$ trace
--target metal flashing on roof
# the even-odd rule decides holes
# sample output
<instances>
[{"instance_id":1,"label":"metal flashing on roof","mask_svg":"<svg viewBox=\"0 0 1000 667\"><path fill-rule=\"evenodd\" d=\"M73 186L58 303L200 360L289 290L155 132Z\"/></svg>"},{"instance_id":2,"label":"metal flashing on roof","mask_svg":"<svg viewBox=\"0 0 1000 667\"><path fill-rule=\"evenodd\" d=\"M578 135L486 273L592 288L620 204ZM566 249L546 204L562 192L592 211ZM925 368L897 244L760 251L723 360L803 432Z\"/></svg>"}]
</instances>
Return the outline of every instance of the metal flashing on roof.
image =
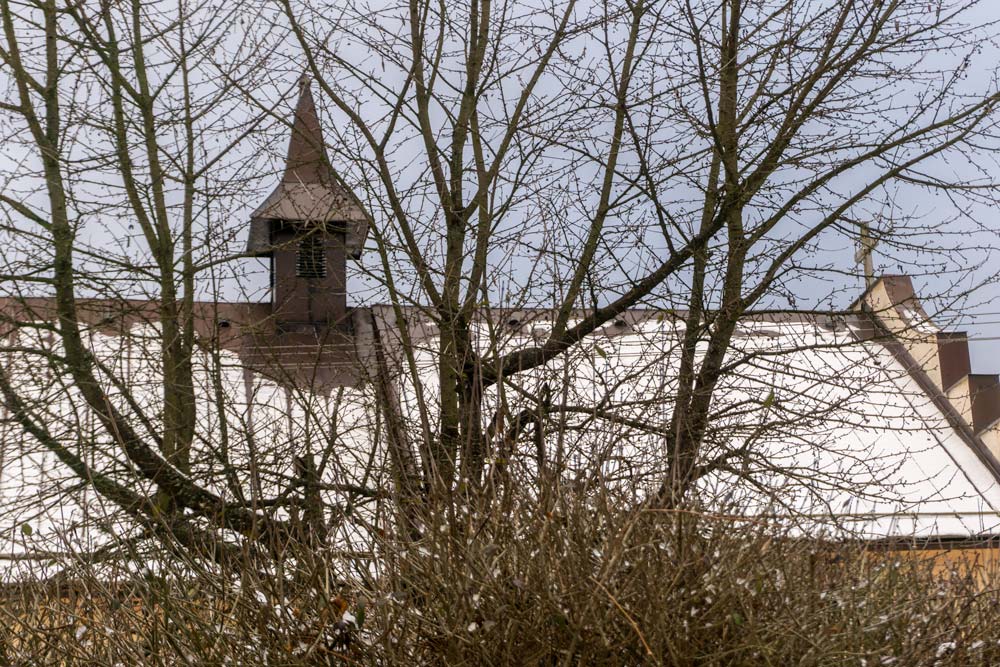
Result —
<instances>
[{"instance_id":1,"label":"metal flashing on roof","mask_svg":"<svg viewBox=\"0 0 1000 667\"><path fill-rule=\"evenodd\" d=\"M941 377L941 387L946 391L963 378L971 373L971 361L967 336L965 332L938 332L937 340Z\"/></svg>"},{"instance_id":2,"label":"metal flashing on roof","mask_svg":"<svg viewBox=\"0 0 1000 667\"><path fill-rule=\"evenodd\" d=\"M973 428L977 435L981 434L1000 419L1000 380L996 374L968 374L971 400L972 424Z\"/></svg>"}]
</instances>

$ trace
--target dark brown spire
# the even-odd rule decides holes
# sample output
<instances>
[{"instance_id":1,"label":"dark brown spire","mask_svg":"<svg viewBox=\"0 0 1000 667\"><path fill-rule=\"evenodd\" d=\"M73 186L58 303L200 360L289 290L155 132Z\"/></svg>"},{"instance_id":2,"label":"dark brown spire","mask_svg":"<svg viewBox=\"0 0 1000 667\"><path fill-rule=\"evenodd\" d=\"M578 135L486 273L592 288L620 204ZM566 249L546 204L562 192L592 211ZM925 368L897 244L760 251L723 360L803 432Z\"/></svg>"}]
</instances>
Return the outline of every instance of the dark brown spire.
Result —
<instances>
[{"instance_id":1,"label":"dark brown spire","mask_svg":"<svg viewBox=\"0 0 1000 667\"><path fill-rule=\"evenodd\" d=\"M359 257L366 236L370 218L357 199L345 186L330 164L308 76L303 76L299 82L299 95L296 107L283 177L277 187L251 215L251 227L248 242L248 252L262 255L271 253L271 231L273 222L338 223L346 229L345 244L349 256Z\"/></svg>"},{"instance_id":2,"label":"dark brown spire","mask_svg":"<svg viewBox=\"0 0 1000 667\"><path fill-rule=\"evenodd\" d=\"M335 184L336 179L326 153L326 147L308 77L304 75L299 82L300 91L295 113L282 183L312 183Z\"/></svg>"}]
</instances>

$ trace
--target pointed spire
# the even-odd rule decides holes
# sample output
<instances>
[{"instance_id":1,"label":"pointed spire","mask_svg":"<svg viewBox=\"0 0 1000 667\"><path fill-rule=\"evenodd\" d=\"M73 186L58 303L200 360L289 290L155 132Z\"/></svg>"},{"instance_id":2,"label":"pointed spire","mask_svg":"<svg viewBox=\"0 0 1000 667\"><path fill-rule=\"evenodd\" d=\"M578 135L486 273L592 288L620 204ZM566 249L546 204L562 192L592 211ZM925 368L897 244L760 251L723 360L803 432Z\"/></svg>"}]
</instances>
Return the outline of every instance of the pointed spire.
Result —
<instances>
[{"instance_id":1,"label":"pointed spire","mask_svg":"<svg viewBox=\"0 0 1000 667\"><path fill-rule=\"evenodd\" d=\"M281 181L262 204L252 213L248 249L252 254L266 255L272 253L271 236L273 224L277 221L297 223L335 223L346 227L345 245L349 256L359 257L367 234L370 218L356 197L346 187L330 163L308 75L303 74L298 83L299 93L292 125L285 168Z\"/></svg>"},{"instance_id":2,"label":"pointed spire","mask_svg":"<svg viewBox=\"0 0 1000 667\"><path fill-rule=\"evenodd\" d=\"M326 147L308 76L304 73L299 80L299 98L296 106L287 156L286 167L282 182L289 183L320 183L331 185L337 182L326 153Z\"/></svg>"}]
</instances>

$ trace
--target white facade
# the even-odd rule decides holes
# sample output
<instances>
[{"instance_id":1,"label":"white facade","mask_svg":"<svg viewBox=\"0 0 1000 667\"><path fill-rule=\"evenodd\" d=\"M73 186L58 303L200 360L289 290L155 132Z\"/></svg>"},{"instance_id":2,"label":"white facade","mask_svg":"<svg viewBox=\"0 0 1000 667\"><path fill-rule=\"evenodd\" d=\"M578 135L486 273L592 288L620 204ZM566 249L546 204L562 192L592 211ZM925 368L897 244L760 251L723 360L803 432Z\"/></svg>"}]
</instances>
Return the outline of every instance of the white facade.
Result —
<instances>
[{"instance_id":1,"label":"white facade","mask_svg":"<svg viewBox=\"0 0 1000 667\"><path fill-rule=\"evenodd\" d=\"M872 334L863 314L793 314L748 318L740 325L727 361L733 364L718 386L702 460L727 462L700 480L699 491L705 511L732 512L793 526L794 532L867 538L970 537L1000 533L1000 492L996 461L961 401L944 399L948 387L931 388L933 372L946 377L945 361L909 363L938 332L912 305L875 315L895 333L887 339ZM329 522L335 542L370 529L365 497L350 490L359 486L388 493L392 487L379 401L372 383L313 391L278 383L247 368L240 353L207 345L197 356L198 429L190 477L225 500L254 508L287 494L296 476L296 457L311 456L322 474L323 496L334 513ZM677 370L682 322L669 312L630 311L558 360L516 376L489 391L487 409L504 402L512 414L547 383L553 393L543 445L548 464L559 460L565 481L580 488L596 482L629 489L638 498L653 491L665 468L665 436ZM92 491L48 448L23 430L8 407L0 428L0 564L10 576L25 567L94 548L138 534L121 509ZM95 471L145 495L155 491L127 462L113 438L100 428L59 365L56 337L22 326L0 358L32 416ZM159 333L154 325L137 323L120 335L93 330L89 343L106 370L107 395L143 435L155 440L161 406ZM391 308L375 307L399 407L415 443L435 415L437 338L433 327L414 318L409 325L422 394L418 395L393 331ZM546 312L505 313L480 323L482 354L491 355L537 343L549 334ZM537 466L537 451L520 442L502 461L528 471Z\"/></svg>"}]
</instances>

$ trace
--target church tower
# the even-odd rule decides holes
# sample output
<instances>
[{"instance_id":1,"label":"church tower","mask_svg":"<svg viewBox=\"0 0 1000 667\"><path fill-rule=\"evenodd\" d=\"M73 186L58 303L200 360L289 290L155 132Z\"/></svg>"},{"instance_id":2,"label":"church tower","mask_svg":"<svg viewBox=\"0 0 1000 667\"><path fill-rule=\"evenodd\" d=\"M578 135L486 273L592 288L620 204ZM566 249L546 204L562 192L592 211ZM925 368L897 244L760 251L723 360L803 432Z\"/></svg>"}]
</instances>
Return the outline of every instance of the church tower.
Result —
<instances>
[{"instance_id":1,"label":"church tower","mask_svg":"<svg viewBox=\"0 0 1000 667\"><path fill-rule=\"evenodd\" d=\"M309 81L303 76L293 122L285 169L281 181L266 199L252 214L247 250L253 255L270 258L271 306L278 333L320 334L347 327L346 284L346 258L360 258L370 219L358 200L346 187L330 164Z\"/></svg>"}]
</instances>

